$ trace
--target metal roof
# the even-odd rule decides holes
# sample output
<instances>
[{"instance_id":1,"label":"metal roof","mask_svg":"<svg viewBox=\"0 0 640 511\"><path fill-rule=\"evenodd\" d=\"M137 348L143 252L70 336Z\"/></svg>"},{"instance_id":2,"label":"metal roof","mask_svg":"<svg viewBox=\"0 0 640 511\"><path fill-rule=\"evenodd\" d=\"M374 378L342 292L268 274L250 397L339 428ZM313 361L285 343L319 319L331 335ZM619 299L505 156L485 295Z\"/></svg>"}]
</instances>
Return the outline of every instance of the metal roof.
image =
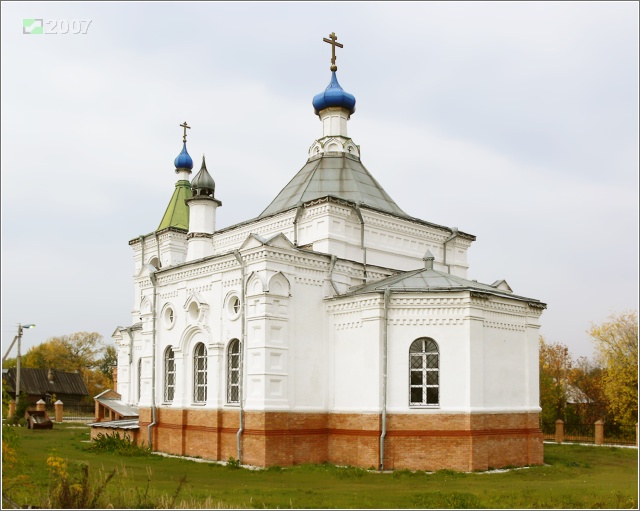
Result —
<instances>
[{"instance_id":1,"label":"metal roof","mask_svg":"<svg viewBox=\"0 0 640 511\"><path fill-rule=\"evenodd\" d=\"M89 395L87 388L80 374L47 369L26 368L22 367L20 377L20 387L27 395L58 394L85 396ZM7 382L8 389L11 393L15 392L16 367L15 368L3 369L3 379Z\"/></svg>"},{"instance_id":2,"label":"metal roof","mask_svg":"<svg viewBox=\"0 0 640 511\"><path fill-rule=\"evenodd\" d=\"M493 286L465 279L454 275L429 268L425 268L399 273L372 283L368 283L354 288L343 294L334 298L340 297L383 292L388 289L392 292L443 293L461 291L468 291L528 302L530 305L542 308L547 308L545 304L536 299L515 295L510 292L503 291Z\"/></svg>"},{"instance_id":3,"label":"metal roof","mask_svg":"<svg viewBox=\"0 0 640 511\"><path fill-rule=\"evenodd\" d=\"M102 398L96 397L94 399L104 406L124 417L138 417L139 413L138 407L130 405L124 403L119 400L115 399Z\"/></svg>"},{"instance_id":4,"label":"metal roof","mask_svg":"<svg viewBox=\"0 0 640 511\"><path fill-rule=\"evenodd\" d=\"M184 200L192 198L191 184L186 180L180 180L176 183L174 191L163 217L158 227L157 231L170 227L181 229L188 231L189 227L189 209Z\"/></svg>"},{"instance_id":5,"label":"metal roof","mask_svg":"<svg viewBox=\"0 0 640 511\"><path fill-rule=\"evenodd\" d=\"M259 218L290 209L308 201L328 196L338 197L359 204L363 204L396 215L404 217L409 217L394 201L363 165L358 157L345 153L325 153L319 156L310 158L302 168L282 190L265 210L260 214Z\"/></svg>"},{"instance_id":6,"label":"metal roof","mask_svg":"<svg viewBox=\"0 0 640 511\"><path fill-rule=\"evenodd\" d=\"M116 429L139 429L139 419L131 420L128 419L124 420L110 421L100 422L96 422L90 423L87 425L94 427L100 427Z\"/></svg>"}]
</instances>

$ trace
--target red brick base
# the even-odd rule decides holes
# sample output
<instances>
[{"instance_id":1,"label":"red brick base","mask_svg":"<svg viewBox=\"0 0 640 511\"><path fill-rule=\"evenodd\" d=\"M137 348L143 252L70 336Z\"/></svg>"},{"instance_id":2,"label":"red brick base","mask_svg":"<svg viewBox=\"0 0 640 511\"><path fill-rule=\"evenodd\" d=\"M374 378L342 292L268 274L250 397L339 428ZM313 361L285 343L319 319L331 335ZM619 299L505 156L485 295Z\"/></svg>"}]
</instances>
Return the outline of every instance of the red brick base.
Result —
<instances>
[{"instance_id":1,"label":"red brick base","mask_svg":"<svg viewBox=\"0 0 640 511\"><path fill-rule=\"evenodd\" d=\"M488 414L426 414L387 414L387 429L384 442L384 468L427 470L450 469L462 471L484 470L503 467L543 464L543 445L538 413ZM241 437L242 463L255 466L290 465L325 462L379 469L380 465L381 416L377 414L334 414L248 411L244 413L244 427ZM239 411L217 410L178 410L159 408L157 416L157 423L152 429L154 450L178 455L193 456L222 461L238 457ZM150 409L140 409L139 443L147 443L147 428L151 416Z\"/></svg>"}]
</instances>

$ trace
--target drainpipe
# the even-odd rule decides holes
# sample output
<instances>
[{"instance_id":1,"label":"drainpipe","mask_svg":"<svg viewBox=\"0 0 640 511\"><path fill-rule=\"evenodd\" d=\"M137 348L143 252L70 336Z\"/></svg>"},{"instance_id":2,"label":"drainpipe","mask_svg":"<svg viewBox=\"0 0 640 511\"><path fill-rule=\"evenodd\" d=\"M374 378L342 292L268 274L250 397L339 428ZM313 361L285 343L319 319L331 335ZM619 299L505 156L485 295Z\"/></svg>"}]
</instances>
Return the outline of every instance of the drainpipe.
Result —
<instances>
[{"instance_id":1,"label":"drainpipe","mask_svg":"<svg viewBox=\"0 0 640 511\"><path fill-rule=\"evenodd\" d=\"M157 252L158 264L158 268L162 267L160 252L159 245L158 235L157 231L154 231L154 236L155 236Z\"/></svg>"},{"instance_id":2,"label":"drainpipe","mask_svg":"<svg viewBox=\"0 0 640 511\"><path fill-rule=\"evenodd\" d=\"M130 342L129 343L130 350L129 351L129 365L132 366L133 360L133 340L132 327L126 327L125 329L129 337Z\"/></svg>"},{"instance_id":3,"label":"drainpipe","mask_svg":"<svg viewBox=\"0 0 640 511\"><path fill-rule=\"evenodd\" d=\"M386 430L386 418L387 396L387 369L388 347L388 309L391 291L389 288L384 290L383 297L383 348L382 371L382 410L381 425L380 448L380 471L384 470L384 453Z\"/></svg>"},{"instance_id":4,"label":"drainpipe","mask_svg":"<svg viewBox=\"0 0 640 511\"><path fill-rule=\"evenodd\" d=\"M144 268L145 264L145 235L141 235L140 234L139 239L141 243L141 267Z\"/></svg>"},{"instance_id":5,"label":"drainpipe","mask_svg":"<svg viewBox=\"0 0 640 511\"><path fill-rule=\"evenodd\" d=\"M298 222L301 216L302 216L303 208L302 204L300 204L297 208L296 214L293 222L294 232L294 246L297 247L298 245Z\"/></svg>"},{"instance_id":6,"label":"drainpipe","mask_svg":"<svg viewBox=\"0 0 640 511\"><path fill-rule=\"evenodd\" d=\"M331 255L331 258L329 272L329 281L336 295L340 294L335 283L333 279L333 272L337 258L337 256L335 255Z\"/></svg>"},{"instance_id":7,"label":"drainpipe","mask_svg":"<svg viewBox=\"0 0 640 511\"><path fill-rule=\"evenodd\" d=\"M239 357L239 366L240 370L239 379L239 403L240 407L239 420L239 428L237 432L237 450L238 462L242 464L242 436L244 428L244 405L243 401L244 373L244 362L245 338L246 337L245 328L246 317L245 310L245 301L246 297L245 286L245 264L238 249L234 250L234 255L240 264L242 288L241 293L241 343Z\"/></svg>"},{"instance_id":8,"label":"drainpipe","mask_svg":"<svg viewBox=\"0 0 640 511\"><path fill-rule=\"evenodd\" d=\"M129 337L129 359L128 363L129 369L128 398L128 402L133 403L132 395L133 395L132 381L133 367L133 363L134 341L131 327L126 327L125 330ZM117 391L117 387L115 390Z\"/></svg>"},{"instance_id":9,"label":"drainpipe","mask_svg":"<svg viewBox=\"0 0 640 511\"><path fill-rule=\"evenodd\" d=\"M152 422L148 426L148 441L149 449L153 451L152 434L152 428L157 424L157 415L155 395L156 390L155 385L156 361L156 315L157 293L157 278L155 273L156 269L152 266L148 264L149 275L153 288L153 303L152 326L152 374L151 397Z\"/></svg>"},{"instance_id":10,"label":"drainpipe","mask_svg":"<svg viewBox=\"0 0 640 511\"><path fill-rule=\"evenodd\" d=\"M450 266L447 262L447 243L453 240L458 237L459 233L457 227L453 227L452 230L452 234L443 242L444 248L444 264L447 268L448 269L448 273L451 274Z\"/></svg>"},{"instance_id":11,"label":"drainpipe","mask_svg":"<svg viewBox=\"0 0 640 511\"><path fill-rule=\"evenodd\" d=\"M367 281L367 255L366 248L364 244L364 240L365 228L364 220L361 212L359 204L356 204L354 208L358 217L360 221L361 227L360 245L363 252L363 261L364 279L364 283L368 282Z\"/></svg>"}]
</instances>

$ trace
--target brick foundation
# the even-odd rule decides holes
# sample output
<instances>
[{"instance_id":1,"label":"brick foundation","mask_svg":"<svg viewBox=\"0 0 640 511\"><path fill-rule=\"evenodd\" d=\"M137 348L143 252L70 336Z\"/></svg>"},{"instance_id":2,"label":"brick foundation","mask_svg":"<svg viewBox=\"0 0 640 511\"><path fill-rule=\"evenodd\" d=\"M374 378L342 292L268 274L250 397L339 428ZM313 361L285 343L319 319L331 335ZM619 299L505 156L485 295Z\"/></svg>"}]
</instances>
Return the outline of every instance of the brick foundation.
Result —
<instances>
[{"instance_id":1,"label":"brick foundation","mask_svg":"<svg viewBox=\"0 0 640 511\"><path fill-rule=\"evenodd\" d=\"M463 471L483 470L503 467L543 464L543 445L537 412L507 414L388 414L384 451L384 468L428 470L449 469ZM380 414L337 414L245 411L242 438L242 463L259 466L290 465L325 462L379 469L381 422ZM238 457L237 436L239 425L239 410L161 409L157 411L157 424L153 429L153 450L175 454L222 461ZM147 442L147 427L151 419L150 409L141 409L138 442Z\"/></svg>"}]
</instances>

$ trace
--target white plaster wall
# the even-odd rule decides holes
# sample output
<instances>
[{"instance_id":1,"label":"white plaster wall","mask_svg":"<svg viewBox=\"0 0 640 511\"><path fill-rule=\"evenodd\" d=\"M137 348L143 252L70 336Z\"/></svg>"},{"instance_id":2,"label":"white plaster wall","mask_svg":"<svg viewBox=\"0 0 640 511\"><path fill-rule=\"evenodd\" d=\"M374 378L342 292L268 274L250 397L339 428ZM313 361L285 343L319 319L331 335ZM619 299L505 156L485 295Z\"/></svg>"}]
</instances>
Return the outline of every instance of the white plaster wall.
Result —
<instances>
[{"instance_id":1,"label":"white plaster wall","mask_svg":"<svg viewBox=\"0 0 640 511\"><path fill-rule=\"evenodd\" d=\"M238 226L232 229L226 230L222 232L216 232L213 237L214 249L214 254L223 254L235 250L244 243L248 236L253 233L268 238L282 232L292 243L294 239L293 221L296 213L295 209L275 216Z\"/></svg>"},{"instance_id":2,"label":"white plaster wall","mask_svg":"<svg viewBox=\"0 0 640 511\"><path fill-rule=\"evenodd\" d=\"M361 310L350 314L346 318L343 314L334 318L334 327L332 343L333 352L330 361L333 373L332 382L333 391L329 403L329 410L337 412L376 412L380 410L380 343L381 339L380 328L381 324L379 320L366 319Z\"/></svg>"},{"instance_id":3,"label":"white plaster wall","mask_svg":"<svg viewBox=\"0 0 640 511\"><path fill-rule=\"evenodd\" d=\"M527 383L527 350L525 333L493 328L485 328L484 337L484 389L484 407L501 409L524 408L528 406Z\"/></svg>"},{"instance_id":4,"label":"white plaster wall","mask_svg":"<svg viewBox=\"0 0 640 511\"><path fill-rule=\"evenodd\" d=\"M189 203L189 232L198 233L213 233L215 229L215 222L217 205L213 200L205 199L191 199Z\"/></svg>"},{"instance_id":5,"label":"white plaster wall","mask_svg":"<svg viewBox=\"0 0 640 511\"><path fill-rule=\"evenodd\" d=\"M289 323L289 340L288 371L292 385L290 397L290 402L293 408L300 411L322 410L326 409L327 367L327 342L323 298L323 285L325 280L321 274L316 272L305 275L301 275L292 282Z\"/></svg>"},{"instance_id":6,"label":"white plaster wall","mask_svg":"<svg viewBox=\"0 0 640 511\"><path fill-rule=\"evenodd\" d=\"M468 410L469 396L469 344L465 332L464 325L423 325L417 326L407 325L391 327L389 331L389 382L387 403L388 411L402 413L427 410L456 411ZM438 407L409 407L409 349L413 341L421 337L430 337L438 344L440 356L440 402Z\"/></svg>"},{"instance_id":7,"label":"white plaster wall","mask_svg":"<svg viewBox=\"0 0 640 511\"><path fill-rule=\"evenodd\" d=\"M323 127L323 137L335 136L348 137L347 132L347 122L349 114L347 110L340 108L328 108L320 111L320 117Z\"/></svg>"},{"instance_id":8,"label":"white plaster wall","mask_svg":"<svg viewBox=\"0 0 640 511\"><path fill-rule=\"evenodd\" d=\"M528 319L528 326L526 332L526 363L528 370L526 374L527 382L527 390L528 400L527 405L531 408L540 411L539 378L539 324L538 319L540 311L532 311Z\"/></svg>"}]
</instances>

